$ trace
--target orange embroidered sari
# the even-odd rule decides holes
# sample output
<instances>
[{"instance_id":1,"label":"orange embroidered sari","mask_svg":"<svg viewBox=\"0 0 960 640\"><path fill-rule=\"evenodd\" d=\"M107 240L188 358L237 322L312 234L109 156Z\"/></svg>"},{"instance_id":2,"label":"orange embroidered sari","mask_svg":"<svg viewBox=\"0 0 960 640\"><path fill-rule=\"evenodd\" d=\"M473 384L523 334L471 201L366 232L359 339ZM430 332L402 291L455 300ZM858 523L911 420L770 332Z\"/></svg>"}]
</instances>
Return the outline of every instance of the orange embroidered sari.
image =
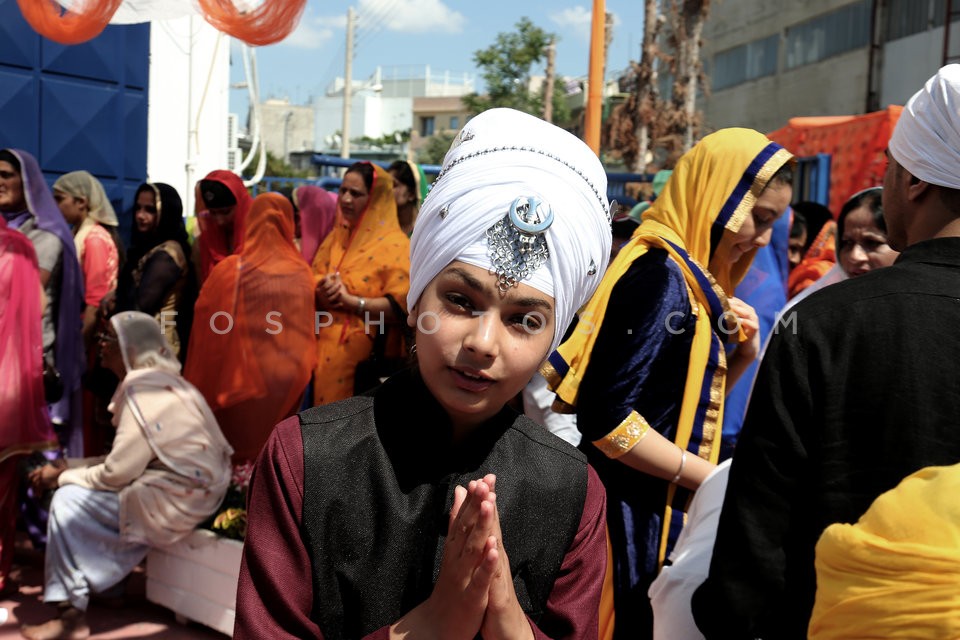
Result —
<instances>
[{"instance_id":1,"label":"orange embroidered sari","mask_svg":"<svg viewBox=\"0 0 960 640\"><path fill-rule=\"evenodd\" d=\"M389 294L405 309L409 284L409 240L399 226L391 176L384 170L374 164L374 176L367 207L353 228L348 226L339 212L337 224L318 249L313 262L314 282L319 282L325 275L339 272L346 289L352 294L366 298L379 298ZM322 314L318 321L317 340L317 367L314 378L314 405L320 405L353 396L354 374L358 363L370 356L376 332L390 325L374 325L375 317L367 327L362 318L349 311L333 310Z\"/></svg>"}]
</instances>

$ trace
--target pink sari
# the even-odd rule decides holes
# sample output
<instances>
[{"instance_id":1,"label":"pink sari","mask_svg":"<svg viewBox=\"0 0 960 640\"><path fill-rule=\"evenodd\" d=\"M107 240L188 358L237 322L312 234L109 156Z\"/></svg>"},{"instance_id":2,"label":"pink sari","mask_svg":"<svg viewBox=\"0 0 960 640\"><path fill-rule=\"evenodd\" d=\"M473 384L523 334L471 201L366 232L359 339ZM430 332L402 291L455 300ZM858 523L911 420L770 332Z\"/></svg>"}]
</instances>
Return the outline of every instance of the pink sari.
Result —
<instances>
[{"instance_id":1,"label":"pink sari","mask_svg":"<svg viewBox=\"0 0 960 640\"><path fill-rule=\"evenodd\" d=\"M31 242L23 235L8 228L5 220L0 217L0 590L4 585L12 563L17 507L17 457L36 451L57 448L57 440L52 428L44 394L42 378L41 288L36 255Z\"/></svg>"}]
</instances>

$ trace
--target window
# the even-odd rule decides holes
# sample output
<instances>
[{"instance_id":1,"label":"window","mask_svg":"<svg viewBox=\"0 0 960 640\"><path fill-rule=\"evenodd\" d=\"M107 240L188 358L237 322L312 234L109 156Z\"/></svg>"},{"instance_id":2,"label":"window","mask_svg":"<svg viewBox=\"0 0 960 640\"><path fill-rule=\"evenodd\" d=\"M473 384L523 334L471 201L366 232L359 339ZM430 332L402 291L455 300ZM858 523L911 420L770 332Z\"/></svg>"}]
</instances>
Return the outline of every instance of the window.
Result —
<instances>
[{"instance_id":1,"label":"window","mask_svg":"<svg viewBox=\"0 0 960 640\"><path fill-rule=\"evenodd\" d=\"M778 47L780 38L777 33L768 37L745 44L716 54L713 59L712 88L718 90L727 88L752 80L775 74L777 70Z\"/></svg>"},{"instance_id":2,"label":"window","mask_svg":"<svg viewBox=\"0 0 960 640\"><path fill-rule=\"evenodd\" d=\"M431 116L421 118L421 122L420 133L422 137L428 137L434 135L435 125L435 118Z\"/></svg>"},{"instance_id":3,"label":"window","mask_svg":"<svg viewBox=\"0 0 960 640\"><path fill-rule=\"evenodd\" d=\"M867 46L870 42L871 4L869 0L861 0L834 11L786 29L786 68L791 69L816 62L842 53Z\"/></svg>"},{"instance_id":4,"label":"window","mask_svg":"<svg viewBox=\"0 0 960 640\"><path fill-rule=\"evenodd\" d=\"M451 130L455 130L459 129L459 117L457 116L451 116L450 119L449 123L449 127Z\"/></svg>"},{"instance_id":5,"label":"window","mask_svg":"<svg viewBox=\"0 0 960 640\"><path fill-rule=\"evenodd\" d=\"M942 26L945 22L946 14L946 0L889 0L885 13L884 36L886 41L894 40Z\"/></svg>"}]
</instances>

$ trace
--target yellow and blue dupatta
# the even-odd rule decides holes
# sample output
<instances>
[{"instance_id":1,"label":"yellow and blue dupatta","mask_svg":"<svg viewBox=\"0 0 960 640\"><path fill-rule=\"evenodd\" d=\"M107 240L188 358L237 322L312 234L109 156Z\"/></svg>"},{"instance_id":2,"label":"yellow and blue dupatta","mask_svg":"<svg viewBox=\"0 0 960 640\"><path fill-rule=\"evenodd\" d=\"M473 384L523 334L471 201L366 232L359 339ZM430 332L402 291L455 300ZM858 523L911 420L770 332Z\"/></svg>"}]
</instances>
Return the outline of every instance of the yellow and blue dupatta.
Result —
<instances>
[{"instance_id":1,"label":"yellow and blue dupatta","mask_svg":"<svg viewBox=\"0 0 960 640\"><path fill-rule=\"evenodd\" d=\"M733 264L721 254L727 250L718 242L724 230L738 231L773 174L793 158L790 153L758 132L748 129L728 128L707 136L681 158L662 193L644 214L643 222L609 267L595 294L582 310L579 323L570 338L552 354L542 370L563 409L572 410L577 404L580 383L585 375L613 287L639 257L651 249L664 249L683 272L692 311L696 320L675 441L678 446L714 463L718 460L725 390L726 359L723 342L744 340L742 331L730 335L718 329L718 323L730 311L728 296L748 270L757 249L751 250ZM645 420L634 411L595 445L612 458L621 455L637 444L645 432ZM670 529L680 530L684 506L677 497L677 485L669 486L660 546L660 563L665 555ZM711 272L703 265L714 266Z\"/></svg>"}]
</instances>

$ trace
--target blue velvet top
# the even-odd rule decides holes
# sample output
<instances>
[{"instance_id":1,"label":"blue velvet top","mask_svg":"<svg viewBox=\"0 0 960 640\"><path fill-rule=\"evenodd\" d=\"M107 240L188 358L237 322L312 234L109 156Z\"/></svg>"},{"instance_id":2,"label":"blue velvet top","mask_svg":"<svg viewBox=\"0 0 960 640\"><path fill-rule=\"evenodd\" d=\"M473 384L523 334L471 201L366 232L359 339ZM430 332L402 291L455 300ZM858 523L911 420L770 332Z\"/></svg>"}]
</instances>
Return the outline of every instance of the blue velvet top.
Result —
<instances>
[{"instance_id":1,"label":"blue velvet top","mask_svg":"<svg viewBox=\"0 0 960 640\"><path fill-rule=\"evenodd\" d=\"M649 584L656 574L661 524L668 482L637 471L618 461L609 459L591 444L609 433L635 409L653 428L670 440L674 440L683 394L695 326L684 278L679 266L662 249L652 249L636 260L614 286L589 367L583 379L577 408L578 426L584 435L580 448L585 452L602 480L608 494L608 523L616 562L623 570L616 572L619 583L615 587L618 592ZM618 610L618 627L622 619Z\"/></svg>"}]
</instances>

